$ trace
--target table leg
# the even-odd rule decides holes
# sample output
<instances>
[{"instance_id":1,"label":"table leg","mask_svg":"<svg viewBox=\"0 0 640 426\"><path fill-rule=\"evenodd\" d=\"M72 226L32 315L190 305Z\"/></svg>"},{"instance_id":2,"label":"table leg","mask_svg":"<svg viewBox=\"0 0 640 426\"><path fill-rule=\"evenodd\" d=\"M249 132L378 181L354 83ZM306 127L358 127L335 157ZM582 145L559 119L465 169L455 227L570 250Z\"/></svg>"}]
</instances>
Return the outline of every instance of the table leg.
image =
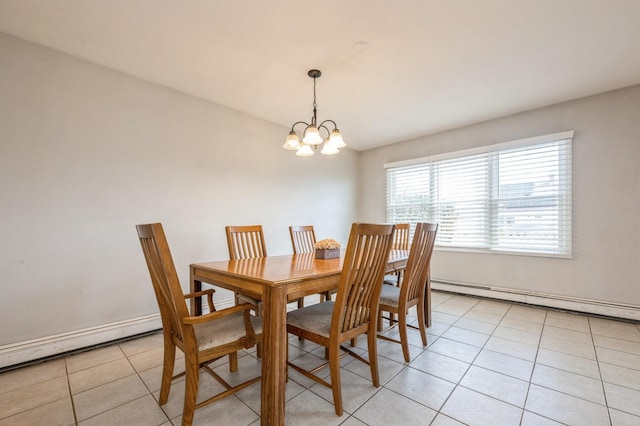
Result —
<instances>
[{"instance_id":1,"label":"table leg","mask_svg":"<svg viewBox=\"0 0 640 426\"><path fill-rule=\"evenodd\" d=\"M263 341L261 399L261 425L280 426L285 425L285 397L286 375L286 358L288 341L286 327L286 288L282 286L274 287L265 286L263 296Z\"/></svg>"},{"instance_id":2,"label":"table leg","mask_svg":"<svg viewBox=\"0 0 640 426\"><path fill-rule=\"evenodd\" d=\"M198 316L202 315L202 302L201 297L195 297L190 299L191 309L191 316ZM202 290L202 285L201 281L194 279L194 273L193 268L190 268L190 292L194 293Z\"/></svg>"}]
</instances>

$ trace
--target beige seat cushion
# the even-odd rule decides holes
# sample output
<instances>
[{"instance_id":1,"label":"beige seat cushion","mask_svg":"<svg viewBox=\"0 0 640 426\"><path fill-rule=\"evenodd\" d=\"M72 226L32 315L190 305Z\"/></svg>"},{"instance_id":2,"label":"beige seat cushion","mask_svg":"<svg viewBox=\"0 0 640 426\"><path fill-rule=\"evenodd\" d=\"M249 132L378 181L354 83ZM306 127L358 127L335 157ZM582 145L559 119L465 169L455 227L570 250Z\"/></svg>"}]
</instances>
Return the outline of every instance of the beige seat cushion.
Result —
<instances>
[{"instance_id":1,"label":"beige seat cushion","mask_svg":"<svg viewBox=\"0 0 640 426\"><path fill-rule=\"evenodd\" d=\"M200 351L234 342L246 336L246 332L243 312L238 312L231 315L207 322L198 324L194 324L194 330L198 344L198 348ZM255 334L258 335L262 333L262 320L252 315L250 317Z\"/></svg>"},{"instance_id":2,"label":"beige seat cushion","mask_svg":"<svg viewBox=\"0 0 640 426\"><path fill-rule=\"evenodd\" d=\"M399 306L400 288L395 286L383 285L381 292L380 300L379 304L382 305L395 307L397 308Z\"/></svg>"},{"instance_id":3,"label":"beige seat cushion","mask_svg":"<svg viewBox=\"0 0 640 426\"><path fill-rule=\"evenodd\" d=\"M314 333L328 338L330 334L331 323L334 305L334 301L327 301L292 311L287 314L287 323L296 327L310 331Z\"/></svg>"}]
</instances>

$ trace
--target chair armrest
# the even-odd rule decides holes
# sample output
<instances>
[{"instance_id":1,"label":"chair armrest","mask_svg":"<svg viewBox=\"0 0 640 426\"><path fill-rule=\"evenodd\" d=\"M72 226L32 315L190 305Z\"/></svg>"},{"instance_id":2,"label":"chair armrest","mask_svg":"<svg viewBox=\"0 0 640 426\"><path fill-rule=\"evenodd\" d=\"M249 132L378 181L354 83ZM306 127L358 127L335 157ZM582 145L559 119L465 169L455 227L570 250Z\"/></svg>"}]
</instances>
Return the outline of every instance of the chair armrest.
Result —
<instances>
[{"instance_id":1,"label":"chair armrest","mask_svg":"<svg viewBox=\"0 0 640 426\"><path fill-rule=\"evenodd\" d=\"M247 337L245 346L247 349L251 347L255 344L255 332L251 323L249 311L254 307L251 304L245 303L243 304L237 305L230 308L226 308L220 311L216 311L202 316L194 316L184 317L182 320L184 325L192 325L211 321L240 312L244 312L244 317L245 333Z\"/></svg>"},{"instance_id":2,"label":"chair armrest","mask_svg":"<svg viewBox=\"0 0 640 426\"><path fill-rule=\"evenodd\" d=\"M216 309L213 302L213 295L216 291L213 289L206 289L204 290L192 293L184 294L185 299L198 297L202 296L207 295L207 300L210 312L214 312L217 310Z\"/></svg>"}]
</instances>

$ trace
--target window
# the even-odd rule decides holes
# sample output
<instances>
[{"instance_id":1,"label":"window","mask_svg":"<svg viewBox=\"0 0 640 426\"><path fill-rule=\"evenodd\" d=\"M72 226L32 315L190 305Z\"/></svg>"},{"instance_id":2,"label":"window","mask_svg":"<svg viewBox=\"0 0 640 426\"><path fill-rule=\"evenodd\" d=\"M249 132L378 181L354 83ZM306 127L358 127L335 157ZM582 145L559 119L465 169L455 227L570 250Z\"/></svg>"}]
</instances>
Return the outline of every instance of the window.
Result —
<instances>
[{"instance_id":1,"label":"window","mask_svg":"<svg viewBox=\"0 0 640 426\"><path fill-rule=\"evenodd\" d=\"M440 223L436 245L440 248L562 256L571 257L571 151L573 132L571 131L414 160L387 164L387 221L399 223L428 221Z\"/></svg>"}]
</instances>

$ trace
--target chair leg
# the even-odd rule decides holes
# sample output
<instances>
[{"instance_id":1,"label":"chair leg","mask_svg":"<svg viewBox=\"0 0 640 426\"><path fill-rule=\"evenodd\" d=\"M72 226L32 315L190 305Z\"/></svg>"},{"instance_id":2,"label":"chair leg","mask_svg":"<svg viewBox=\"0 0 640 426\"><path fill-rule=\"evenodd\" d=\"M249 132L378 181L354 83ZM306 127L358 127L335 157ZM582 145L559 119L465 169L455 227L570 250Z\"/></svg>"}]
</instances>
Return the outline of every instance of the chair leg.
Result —
<instances>
[{"instance_id":1,"label":"chair leg","mask_svg":"<svg viewBox=\"0 0 640 426\"><path fill-rule=\"evenodd\" d=\"M417 306L418 320L418 324L423 346L427 346L426 325L427 317L426 319L424 304L421 300Z\"/></svg>"},{"instance_id":2,"label":"chair leg","mask_svg":"<svg viewBox=\"0 0 640 426\"><path fill-rule=\"evenodd\" d=\"M167 403L172 379L175 362L175 353L176 349L175 346L169 337L165 336L164 341L164 357L162 377L161 386L161 390L158 404L163 405Z\"/></svg>"},{"instance_id":3,"label":"chair leg","mask_svg":"<svg viewBox=\"0 0 640 426\"><path fill-rule=\"evenodd\" d=\"M298 309L300 309L304 307L304 297L302 297L298 299L297 302Z\"/></svg>"},{"instance_id":4,"label":"chair leg","mask_svg":"<svg viewBox=\"0 0 640 426\"><path fill-rule=\"evenodd\" d=\"M405 362L410 363L410 356L408 344L407 326L407 322L406 313L398 312L399 328L400 339L402 347L403 357L404 355Z\"/></svg>"},{"instance_id":5,"label":"chair leg","mask_svg":"<svg viewBox=\"0 0 640 426\"><path fill-rule=\"evenodd\" d=\"M199 378L198 373L199 368L197 360L194 354L186 354L185 356L185 372L186 376L185 383L185 398L184 402L182 426L189 426L192 425L195 408Z\"/></svg>"},{"instance_id":6,"label":"chair leg","mask_svg":"<svg viewBox=\"0 0 640 426\"><path fill-rule=\"evenodd\" d=\"M229 357L229 368L230 372L237 372L238 368L238 359L237 352L233 352L228 355Z\"/></svg>"},{"instance_id":7,"label":"chair leg","mask_svg":"<svg viewBox=\"0 0 640 426\"><path fill-rule=\"evenodd\" d=\"M376 330L369 326L369 331L367 334L368 346L369 364L371 372L372 380L374 386L379 388L379 379L377 357L377 336L375 331Z\"/></svg>"},{"instance_id":8,"label":"chair leg","mask_svg":"<svg viewBox=\"0 0 640 426\"><path fill-rule=\"evenodd\" d=\"M340 361L339 344L329 346L329 358L330 370L331 384L336 415L342 416L343 412L341 393L340 368Z\"/></svg>"}]
</instances>

